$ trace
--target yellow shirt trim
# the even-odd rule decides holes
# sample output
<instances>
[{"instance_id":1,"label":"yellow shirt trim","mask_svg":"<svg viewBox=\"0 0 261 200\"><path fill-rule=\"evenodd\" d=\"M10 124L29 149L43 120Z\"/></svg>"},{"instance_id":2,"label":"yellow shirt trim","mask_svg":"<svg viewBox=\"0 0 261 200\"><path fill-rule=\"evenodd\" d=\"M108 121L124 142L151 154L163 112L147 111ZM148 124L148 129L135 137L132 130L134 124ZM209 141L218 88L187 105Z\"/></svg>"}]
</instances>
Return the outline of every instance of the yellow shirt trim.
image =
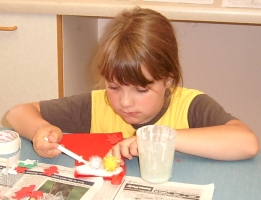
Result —
<instances>
[{"instance_id":1,"label":"yellow shirt trim","mask_svg":"<svg viewBox=\"0 0 261 200\"><path fill-rule=\"evenodd\" d=\"M105 90L96 90L92 92L92 111L91 129L90 133L105 133L122 132L124 139L134 135L136 130L129 124L126 124L119 115L116 114L106 101ZM188 121L188 110L192 100L199 94L202 94L202 92L192 89L182 88L178 88L173 95L172 93L171 101L170 105L166 112L156 123L156 124L169 126L175 129L180 129L189 128Z\"/></svg>"}]
</instances>

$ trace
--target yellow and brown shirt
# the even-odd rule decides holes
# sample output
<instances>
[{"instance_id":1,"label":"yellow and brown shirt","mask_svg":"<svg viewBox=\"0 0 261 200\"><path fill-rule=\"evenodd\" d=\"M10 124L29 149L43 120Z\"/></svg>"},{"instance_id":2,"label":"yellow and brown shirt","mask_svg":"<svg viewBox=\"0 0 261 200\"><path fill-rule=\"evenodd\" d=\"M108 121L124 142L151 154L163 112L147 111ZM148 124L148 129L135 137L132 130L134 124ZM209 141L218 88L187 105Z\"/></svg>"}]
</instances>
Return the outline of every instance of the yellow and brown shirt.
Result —
<instances>
[{"instance_id":1,"label":"yellow and brown shirt","mask_svg":"<svg viewBox=\"0 0 261 200\"><path fill-rule=\"evenodd\" d=\"M159 124L169 126L175 129L193 128L211 126L224 124L229 121L235 118L224 110L219 104L207 95L200 91L192 89L182 88L178 88L171 96L170 100L167 105L160 111L158 115L154 117L151 121L144 124L133 125L125 123L113 110L108 104L106 100L105 90L94 90L94 91L53 100L43 101L40 102L40 110L43 118L52 124L58 126L63 132L72 133L82 132L89 133L101 133L122 132L125 139L135 134L136 129L142 126L152 124Z\"/></svg>"}]
</instances>

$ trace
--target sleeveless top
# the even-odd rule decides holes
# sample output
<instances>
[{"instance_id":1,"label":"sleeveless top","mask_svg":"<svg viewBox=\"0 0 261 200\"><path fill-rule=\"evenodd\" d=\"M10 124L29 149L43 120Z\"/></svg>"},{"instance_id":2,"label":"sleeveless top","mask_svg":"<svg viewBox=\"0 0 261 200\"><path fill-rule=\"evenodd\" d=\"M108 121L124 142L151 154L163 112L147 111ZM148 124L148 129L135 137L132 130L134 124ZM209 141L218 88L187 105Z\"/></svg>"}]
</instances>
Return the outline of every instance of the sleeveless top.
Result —
<instances>
[{"instance_id":1,"label":"sleeveless top","mask_svg":"<svg viewBox=\"0 0 261 200\"><path fill-rule=\"evenodd\" d=\"M124 122L120 116L116 114L107 102L106 97L105 90L93 90L91 96L92 100L91 117L92 115L91 122L91 128L90 133L105 133L122 132L125 139L131 136L135 135L136 130L131 125ZM175 129L180 129L189 128L188 117L188 113L189 107L194 97L198 95L203 93L197 90L193 89L181 88L179 87L175 92L171 94L171 98L170 103L168 108L164 114L155 124L164 125L171 127Z\"/></svg>"}]
</instances>

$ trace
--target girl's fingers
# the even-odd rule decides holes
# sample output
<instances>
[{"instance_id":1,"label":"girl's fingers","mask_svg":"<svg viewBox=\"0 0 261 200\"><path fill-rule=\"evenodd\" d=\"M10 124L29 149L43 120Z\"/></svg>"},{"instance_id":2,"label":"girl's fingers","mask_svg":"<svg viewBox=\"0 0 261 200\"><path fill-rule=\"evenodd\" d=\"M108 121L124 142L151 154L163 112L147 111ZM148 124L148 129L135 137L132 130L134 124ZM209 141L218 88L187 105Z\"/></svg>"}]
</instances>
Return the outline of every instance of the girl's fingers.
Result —
<instances>
[{"instance_id":1,"label":"girl's fingers","mask_svg":"<svg viewBox=\"0 0 261 200\"><path fill-rule=\"evenodd\" d=\"M133 156L138 156L138 149L136 141L135 141L131 143L129 147L130 154Z\"/></svg>"}]
</instances>

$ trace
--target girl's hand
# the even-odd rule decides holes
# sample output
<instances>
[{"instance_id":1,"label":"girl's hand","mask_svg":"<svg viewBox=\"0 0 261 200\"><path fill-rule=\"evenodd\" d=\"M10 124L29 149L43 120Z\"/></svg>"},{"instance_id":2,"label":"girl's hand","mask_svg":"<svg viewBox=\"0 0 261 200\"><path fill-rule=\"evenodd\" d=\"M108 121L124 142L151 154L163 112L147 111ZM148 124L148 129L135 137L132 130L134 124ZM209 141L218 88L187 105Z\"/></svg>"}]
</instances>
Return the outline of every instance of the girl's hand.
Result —
<instances>
[{"instance_id":1,"label":"girl's hand","mask_svg":"<svg viewBox=\"0 0 261 200\"><path fill-rule=\"evenodd\" d=\"M136 140L136 136L132 136L132 137L127 138L113 146L111 150L107 153L107 155L111 155L115 156L119 159L121 159L123 157L128 159L131 160L133 156L138 156L138 150ZM121 165L124 165L124 161L122 159L121 161Z\"/></svg>"},{"instance_id":2,"label":"girl's hand","mask_svg":"<svg viewBox=\"0 0 261 200\"><path fill-rule=\"evenodd\" d=\"M58 145L57 142L59 142L61 140L62 136L62 132L58 127L51 125L48 124L38 129L32 140L34 149L39 156L49 158L53 158L61 154L61 151L57 149ZM43 138L48 138L48 141L47 141Z\"/></svg>"}]
</instances>

